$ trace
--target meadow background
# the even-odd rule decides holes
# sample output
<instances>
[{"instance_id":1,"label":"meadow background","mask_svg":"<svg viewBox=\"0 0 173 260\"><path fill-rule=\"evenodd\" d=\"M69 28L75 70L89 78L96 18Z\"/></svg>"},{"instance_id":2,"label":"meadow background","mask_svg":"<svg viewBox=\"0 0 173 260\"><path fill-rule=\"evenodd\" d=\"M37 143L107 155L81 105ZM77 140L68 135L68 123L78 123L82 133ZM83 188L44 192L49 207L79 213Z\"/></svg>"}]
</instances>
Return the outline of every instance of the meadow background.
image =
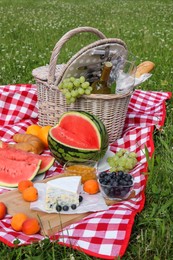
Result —
<instances>
[{"instance_id":1,"label":"meadow background","mask_svg":"<svg viewBox=\"0 0 173 260\"><path fill-rule=\"evenodd\" d=\"M52 50L56 42L68 31L76 27L83 26L91 26L97 28L101 31L108 37L112 37L119 38L126 42L128 48L136 57L136 64L146 60L152 60L156 65L153 75L149 80L141 85L142 90L165 91L173 91L173 0L127 0L53 0L0 0L0 46L0 85L27 83L34 83L32 72L34 68L48 64ZM172 100L167 101L167 114L165 126L161 132L155 131L154 135L155 147L155 154L152 160L154 164L150 169L147 188L146 189L146 202L144 210L140 214L136 216L131 236L129 245L123 259L128 260L173 260L173 204L173 109ZM49 239L42 242L44 243L13 249L9 248L0 242L0 252L2 259L65 259L85 259L94 259L77 251L66 248L60 246L55 243L49 243ZM58 59L58 63L65 63L75 53L82 47L96 40L96 35L86 34L76 36L69 41L64 47Z\"/></svg>"}]
</instances>

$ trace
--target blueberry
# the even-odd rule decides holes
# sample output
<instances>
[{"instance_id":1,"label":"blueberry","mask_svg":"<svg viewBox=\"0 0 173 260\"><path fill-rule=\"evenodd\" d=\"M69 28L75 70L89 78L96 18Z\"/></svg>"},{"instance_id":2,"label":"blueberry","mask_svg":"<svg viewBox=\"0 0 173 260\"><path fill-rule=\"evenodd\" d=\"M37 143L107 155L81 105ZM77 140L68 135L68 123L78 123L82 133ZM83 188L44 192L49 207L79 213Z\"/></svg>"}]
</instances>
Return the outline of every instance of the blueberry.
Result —
<instances>
[{"instance_id":1,"label":"blueberry","mask_svg":"<svg viewBox=\"0 0 173 260\"><path fill-rule=\"evenodd\" d=\"M121 193L120 189L116 188L118 189L114 189L114 193L115 197L117 196L118 198L121 194Z\"/></svg>"},{"instance_id":2,"label":"blueberry","mask_svg":"<svg viewBox=\"0 0 173 260\"><path fill-rule=\"evenodd\" d=\"M69 206L65 205L64 207L63 205L63 210L66 211L70 210L69 209Z\"/></svg>"},{"instance_id":3,"label":"blueberry","mask_svg":"<svg viewBox=\"0 0 173 260\"><path fill-rule=\"evenodd\" d=\"M130 190L130 187L124 187L124 189L126 192L127 194Z\"/></svg>"},{"instance_id":4,"label":"blueberry","mask_svg":"<svg viewBox=\"0 0 173 260\"><path fill-rule=\"evenodd\" d=\"M132 179L132 176L129 174L125 174L125 180L127 181Z\"/></svg>"},{"instance_id":5,"label":"blueberry","mask_svg":"<svg viewBox=\"0 0 173 260\"><path fill-rule=\"evenodd\" d=\"M102 183L102 185L107 185L108 183L105 179Z\"/></svg>"},{"instance_id":6,"label":"blueberry","mask_svg":"<svg viewBox=\"0 0 173 260\"><path fill-rule=\"evenodd\" d=\"M128 185L131 186L132 186L133 182L131 179L129 182L128 180Z\"/></svg>"},{"instance_id":7,"label":"blueberry","mask_svg":"<svg viewBox=\"0 0 173 260\"><path fill-rule=\"evenodd\" d=\"M115 192L114 188L110 188L109 191L109 197L114 198L115 196Z\"/></svg>"},{"instance_id":8,"label":"blueberry","mask_svg":"<svg viewBox=\"0 0 173 260\"><path fill-rule=\"evenodd\" d=\"M129 186L128 183L128 181L124 180L124 186Z\"/></svg>"},{"instance_id":9,"label":"blueberry","mask_svg":"<svg viewBox=\"0 0 173 260\"><path fill-rule=\"evenodd\" d=\"M113 186L115 187L118 186L118 182L116 181L114 181L112 185Z\"/></svg>"},{"instance_id":10,"label":"blueberry","mask_svg":"<svg viewBox=\"0 0 173 260\"><path fill-rule=\"evenodd\" d=\"M76 204L72 204L71 207L71 209L75 210L77 208Z\"/></svg>"},{"instance_id":11,"label":"blueberry","mask_svg":"<svg viewBox=\"0 0 173 260\"><path fill-rule=\"evenodd\" d=\"M110 175L111 178L115 178L116 176L116 172L111 172Z\"/></svg>"},{"instance_id":12,"label":"blueberry","mask_svg":"<svg viewBox=\"0 0 173 260\"><path fill-rule=\"evenodd\" d=\"M126 185L126 182L122 179L119 180L119 185L124 186Z\"/></svg>"},{"instance_id":13,"label":"blueberry","mask_svg":"<svg viewBox=\"0 0 173 260\"><path fill-rule=\"evenodd\" d=\"M57 204L56 207L56 209L59 213L62 209L62 207L61 206Z\"/></svg>"},{"instance_id":14,"label":"blueberry","mask_svg":"<svg viewBox=\"0 0 173 260\"><path fill-rule=\"evenodd\" d=\"M121 178L122 177L118 175L116 179L117 179L118 182Z\"/></svg>"},{"instance_id":15,"label":"blueberry","mask_svg":"<svg viewBox=\"0 0 173 260\"><path fill-rule=\"evenodd\" d=\"M100 181L99 182L102 184L106 181L102 178L98 180Z\"/></svg>"},{"instance_id":16,"label":"blueberry","mask_svg":"<svg viewBox=\"0 0 173 260\"><path fill-rule=\"evenodd\" d=\"M114 186L114 182L116 182L116 180L112 179L110 181L110 185L113 186Z\"/></svg>"},{"instance_id":17,"label":"blueberry","mask_svg":"<svg viewBox=\"0 0 173 260\"><path fill-rule=\"evenodd\" d=\"M83 200L83 198L80 194L79 196L79 202L82 202Z\"/></svg>"},{"instance_id":18,"label":"blueberry","mask_svg":"<svg viewBox=\"0 0 173 260\"><path fill-rule=\"evenodd\" d=\"M122 187L128 186L128 182L124 180L123 181Z\"/></svg>"},{"instance_id":19,"label":"blueberry","mask_svg":"<svg viewBox=\"0 0 173 260\"><path fill-rule=\"evenodd\" d=\"M112 179L116 180L117 179L117 175L115 174L112 178Z\"/></svg>"},{"instance_id":20,"label":"blueberry","mask_svg":"<svg viewBox=\"0 0 173 260\"><path fill-rule=\"evenodd\" d=\"M121 196L123 197L128 193L124 190L121 191Z\"/></svg>"},{"instance_id":21,"label":"blueberry","mask_svg":"<svg viewBox=\"0 0 173 260\"><path fill-rule=\"evenodd\" d=\"M111 177L108 175L106 175L104 179L104 180L109 181L110 181Z\"/></svg>"},{"instance_id":22,"label":"blueberry","mask_svg":"<svg viewBox=\"0 0 173 260\"><path fill-rule=\"evenodd\" d=\"M106 172L102 172L99 174L99 178L104 178L107 173Z\"/></svg>"},{"instance_id":23,"label":"blueberry","mask_svg":"<svg viewBox=\"0 0 173 260\"><path fill-rule=\"evenodd\" d=\"M123 171L119 171L117 172L118 176L123 177L124 173Z\"/></svg>"}]
</instances>

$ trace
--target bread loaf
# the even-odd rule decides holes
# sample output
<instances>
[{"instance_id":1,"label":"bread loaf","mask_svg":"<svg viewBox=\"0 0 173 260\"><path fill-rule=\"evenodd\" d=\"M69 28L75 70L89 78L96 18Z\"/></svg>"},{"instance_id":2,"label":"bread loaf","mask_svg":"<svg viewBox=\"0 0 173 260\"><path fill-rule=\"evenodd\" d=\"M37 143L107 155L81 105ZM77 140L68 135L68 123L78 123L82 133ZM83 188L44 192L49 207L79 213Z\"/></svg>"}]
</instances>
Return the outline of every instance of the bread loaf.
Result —
<instances>
[{"instance_id":1,"label":"bread loaf","mask_svg":"<svg viewBox=\"0 0 173 260\"><path fill-rule=\"evenodd\" d=\"M148 73L154 69L155 65L153 62L149 61L145 61L143 62L137 66L135 77L138 78L142 75L146 73Z\"/></svg>"},{"instance_id":2,"label":"bread loaf","mask_svg":"<svg viewBox=\"0 0 173 260\"><path fill-rule=\"evenodd\" d=\"M14 134L13 139L16 143L17 144L10 144L10 146L12 146L17 149L23 150L28 152L32 152L36 154L40 154L42 153L44 149L44 145L43 143L38 137L31 134Z\"/></svg>"}]
</instances>

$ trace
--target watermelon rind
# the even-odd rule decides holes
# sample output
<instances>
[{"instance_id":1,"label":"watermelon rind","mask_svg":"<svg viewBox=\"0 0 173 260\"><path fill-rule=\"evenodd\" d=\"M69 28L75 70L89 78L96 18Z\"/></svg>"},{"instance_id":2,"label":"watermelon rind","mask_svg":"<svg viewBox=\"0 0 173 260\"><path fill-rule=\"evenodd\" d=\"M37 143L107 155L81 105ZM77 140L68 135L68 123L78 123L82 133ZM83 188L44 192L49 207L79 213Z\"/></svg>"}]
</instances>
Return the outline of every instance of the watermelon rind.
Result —
<instances>
[{"instance_id":1,"label":"watermelon rind","mask_svg":"<svg viewBox=\"0 0 173 260\"><path fill-rule=\"evenodd\" d=\"M80 111L80 113L81 113L88 117L93 121L99 132L101 137L101 146L100 148L104 153L103 157L104 156L108 148L109 144L109 139L108 134L106 128L104 124L97 116L93 115L88 112L84 111Z\"/></svg>"},{"instance_id":2,"label":"watermelon rind","mask_svg":"<svg viewBox=\"0 0 173 260\"><path fill-rule=\"evenodd\" d=\"M0 186L8 187L13 188L17 187L19 182L23 180L33 180L34 178L37 174L39 170L41 162L41 160L38 160L32 163L33 162L18 161L6 158L2 156L0 156Z\"/></svg>"},{"instance_id":3,"label":"watermelon rind","mask_svg":"<svg viewBox=\"0 0 173 260\"><path fill-rule=\"evenodd\" d=\"M37 174L39 175L44 173L50 169L54 163L55 159L54 157L50 156L42 156L41 159L41 163L40 168Z\"/></svg>"},{"instance_id":4,"label":"watermelon rind","mask_svg":"<svg viewBox=\"0 0 173 260\"><path fill-rule=\"evenodd\" d=\"M62 164L63 164L68 161L73 162L83 162L87 160L93 160L97 161L104 157L105 154L108 148L109 143L108 138L108 134L105 126L101 120L96 116L88 112L82 111L71 111L64 113L60 118L58 124L53 127L50 130L48 134L48 140L49 148L56 160ZM84 149L73 147L69 145L66 145L62 143L53 137L52 133L52 129L58 127L61 122L66 116L70 116L71 115L77 115L82 117L89 121L94 127L96 129L99 140L100 148L98 149Z\"/></svg>"}]
</instances>

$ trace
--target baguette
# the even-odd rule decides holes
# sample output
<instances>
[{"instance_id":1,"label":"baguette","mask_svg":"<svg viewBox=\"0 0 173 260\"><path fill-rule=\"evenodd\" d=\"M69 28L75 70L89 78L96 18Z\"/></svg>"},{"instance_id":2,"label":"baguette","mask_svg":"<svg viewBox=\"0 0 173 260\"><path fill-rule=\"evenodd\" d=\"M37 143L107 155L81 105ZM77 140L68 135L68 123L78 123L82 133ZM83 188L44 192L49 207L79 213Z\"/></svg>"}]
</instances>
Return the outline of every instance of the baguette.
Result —
<instances>
[{"instance_id":1,"label":"baguette","mask_svg":"<svg viewBox=\"0 0 173 260\"><path fill-rule=\"evenodd\" d=\"M148 73L154 69L155 65L153 62L149 61L145 61L143 62L137 66L135 77L138 78L142 75L146 73Z\"/></svg>"}]
</instances>

